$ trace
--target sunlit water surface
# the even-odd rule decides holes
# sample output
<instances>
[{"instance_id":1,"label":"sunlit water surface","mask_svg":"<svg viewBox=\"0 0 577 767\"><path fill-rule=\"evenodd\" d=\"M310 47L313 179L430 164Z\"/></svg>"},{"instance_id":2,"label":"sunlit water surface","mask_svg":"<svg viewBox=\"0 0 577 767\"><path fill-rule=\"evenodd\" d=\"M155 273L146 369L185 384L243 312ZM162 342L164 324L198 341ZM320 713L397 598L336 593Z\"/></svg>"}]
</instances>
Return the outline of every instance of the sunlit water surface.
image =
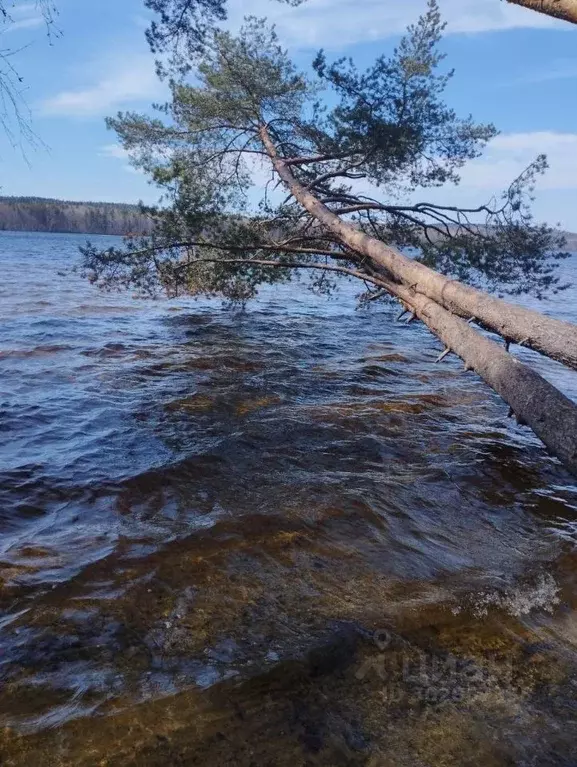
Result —
<instances>
[{"instance_id":1,"label":"sunlit water surface","mask_svg":"<svg viewBox=\"0 0 577 767\"><path fill-rule=\"evenodd\" d=\"M421 325L396 323L397 307L385 304L358 311L352 284L331 301L296 286L269 289L243 312L204 300L136 301L129 295L105 295L66 271L78 260L79 236L0 233L0 606L0 764L5 765L327 765L426 765L574 765L577 734L577 486L530 432L507 418L507 406L453 357L435 366L440 345ZM577 400L577 375L521 349L521 355ZM577 323L577 291L573 289L537 308ZM577 258L562 267L577 283Z\"/></svg>"}]
</instances>

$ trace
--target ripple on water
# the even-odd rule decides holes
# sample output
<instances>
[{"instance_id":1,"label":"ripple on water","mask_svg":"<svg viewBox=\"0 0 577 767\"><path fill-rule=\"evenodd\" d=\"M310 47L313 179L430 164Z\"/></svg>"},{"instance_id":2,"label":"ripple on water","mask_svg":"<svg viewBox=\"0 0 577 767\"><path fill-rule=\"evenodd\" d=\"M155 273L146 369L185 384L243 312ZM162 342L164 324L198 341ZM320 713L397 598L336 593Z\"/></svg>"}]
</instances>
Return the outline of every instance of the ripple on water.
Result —
<instances>
[{"instance_id":1,"label":"ripple on water","mask_svg":"<svg viewBox=\"0 0 577 767\"><path fill-rule=\"evenodd\" d=\"M576 609L575 484L535 439L506 418L506 407L453 360L434 366L438 345L421 327L395 324L391 308L356 312L350 291L335 303L283 288L268 293L243 313L206 302L133 302L125 296L98 296L89 285L56 274L69 263L78 238L2 235L12 248L5 269L8 301L0 334L0 431L0 605L0 722L4 727L0 758L10 765L80 765L248 764L305 765L572 764L575 736ZM562 386L577 393L570 376Z\"/></svg>"}]
</instances>

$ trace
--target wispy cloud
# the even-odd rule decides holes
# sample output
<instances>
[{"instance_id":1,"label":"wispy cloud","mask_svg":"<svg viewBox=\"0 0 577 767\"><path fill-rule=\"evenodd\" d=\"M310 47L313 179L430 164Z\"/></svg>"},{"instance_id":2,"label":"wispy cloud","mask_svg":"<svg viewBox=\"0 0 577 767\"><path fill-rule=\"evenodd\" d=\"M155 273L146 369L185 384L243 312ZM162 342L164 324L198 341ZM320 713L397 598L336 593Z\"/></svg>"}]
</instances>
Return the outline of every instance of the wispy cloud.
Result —
<instances>
[{"instance_id":1,"label":"wispy cloud","mask_svg":"<svg viewBox=\"0 0 577 767\"><path fill-rule=\"evenodd\" d=\"M425 200L439 204L456 205L463 207L475 207L500 197L514 179L541 153L546 153L549 163L549 168L545 175L537 180L533 209L537 219L552 223L561 222L563 227L572 231L577 231L577 133L565 133L549 131L536 131L503 134L496 137L488 146L483 156L467 164L461 171L461 183L457 186L453 185L422 191L414 196L413 202Z\"/></svg>"},{"instance_id":2,"label":"wispy cloud","mask_svg":"<svg viewBox=\"0 0 577 767\"><path fill-rule=\"evenodd\" d=\"M36 3L15 3L13 7L7 7L7 15L0 24L0 32L14 32L19 30L36 28L43 25L45 21Z\"/></svg>"},{"instance_id":3,"label":"wispy cloud","mask_svg":"<svg viewBox=\"0 0 577 767\"><path fill-rule=\"evenodd\" d=\"M299 48L323 47L333 49L340 49L352 44L381 40L404 32L408 24L413 23L426 7L425 0L405 0L401 3L388 0L311 0L295 8L285 4L273 3L268 0L230 0L230 22L236 27L245 15L266 16L276 23L282 39L288 44ZM519 28L570 28L569 24L559 22L541 14L497 0L440 0L441 11L448 24L448 33L478 33Z\"/></svg>"},{"instance_id":4,"label":"wispy cloud","mask_svg":"<svg viewBox=\"0 0 577 767\"><path fill-rule=\"evenodd\" d=\"M99 156L117 159L125 160L129 160L129 154L123 147L118 144L113 143L102 146L99 151Z\"/></svg>"},{"instance_id":5,"label":"wispy cloud","mask_svg":"<svg viewBox=\"0 0 577 767\"><path fill-rule=\"evenodd\" d=\"M572 231L577 231L577 133L565 133L548 131L501 134L489 143L483 156L467 164L461 171L461 181L459 185L448 184L443 187L419 190L403 201L413 203L423 202L472 208L500 199L502 194L539 154L546 153L550 167L545 174L537 179L533 208L536 218L554 224L560 221L563 227ZM364 182L352 182L356 193L368 195L380 200L386 199L386 190L378 189Z\"/></svg>"},{"instance_id":6,"label":"wispy cloud","mask_svg":"<svg viewBox=\"0 0 577 767\"><path fill-rule=\"evenodd\" d=\"M577 59L571 59L565 58L552 61L548 63L546 68L529 71L521 77L503 83L504 86L514 86L524 84L535 84L560 80L574 79L577 78Z\"/></svg>"},{"instance_id":7,"label":"wispy cloud","mask_svg":"<svg viewBox=\"0 0 577 767\"><path fill-rule=\"evenodd\" d=\"M110 143L99 148L98 155L105 158L122 161L122 166L123 170L131 174L142 175L143 171L130 164L130 155L122 146L116 143Z\"/></svg>"},{"instance_id":8,"label":"wispy cloud","mask_svg":"<svg viewBox=\"0 0 577 767\"><path fill-rule=\"evenodd\" d=\"M156 75L152 56L142 53L113 60L109 59L92 68L96 71L103 72L91 84L73 89L63 91L45 100L40 106L42 113L47 115L77 117L93 117L110 114L120 108L128 107L140 102L148 102L162 95L163 88Z\"/></svg>"},{"instance_id":9,"label":"wispy cloud","mask_svg":"<svg viewBox=\"0 0 577 767\"><path fill-rule=\"evenodd\" d=\"M44 19L40 16L30 16L30 17L17 20L14 21L7 29L8 32L14 32L19 30L28 29L38 28L44 24Z\"/></svg>"},{"instance_id":10,"label":"wispy cloud","mask_svg":"<svg viewBox=\"0 0 577 767\"><path fill-rule=\"evenodd\" d=\"M544 176L538 180L537 190L577 190L577 134L547 131L533 132L503 134L495 138L489 145L483 157L470 163L462 172L462 186L495 193L504 188L542 152L547 155L550 167Z\"/></svg>"}]
</instances>

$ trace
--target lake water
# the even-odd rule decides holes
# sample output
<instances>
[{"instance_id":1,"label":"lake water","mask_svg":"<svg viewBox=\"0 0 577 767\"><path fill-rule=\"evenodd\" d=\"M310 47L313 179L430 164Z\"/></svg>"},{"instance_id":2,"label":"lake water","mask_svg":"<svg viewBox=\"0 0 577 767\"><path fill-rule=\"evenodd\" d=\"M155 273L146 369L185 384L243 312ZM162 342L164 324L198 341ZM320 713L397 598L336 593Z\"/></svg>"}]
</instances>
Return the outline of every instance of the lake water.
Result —
<instances>
[{"instance_id":1,"label":"lake water","mask_svg":"<svg viewBox=\"0 0 577 767\"><path fill-rule=\"evenodd\" d=\"M268 290L242 313L205 300L144 301L100 292L67 271L77 262L82 236L0 233L0 732L0 763L4 766L172 765L325 766L576 765L577 722L577 485L528 430L507 419L507 406L455 358L434 365L441 346L422 326L397 323L398 306L383 304L357 310L354 284L329 301L296 286ZM577 401L577 375L526 350L516 351ZM577 289L535 307L577 323ZM562 268L577 283L577 257Z\"/></svg>"}]
</instances>

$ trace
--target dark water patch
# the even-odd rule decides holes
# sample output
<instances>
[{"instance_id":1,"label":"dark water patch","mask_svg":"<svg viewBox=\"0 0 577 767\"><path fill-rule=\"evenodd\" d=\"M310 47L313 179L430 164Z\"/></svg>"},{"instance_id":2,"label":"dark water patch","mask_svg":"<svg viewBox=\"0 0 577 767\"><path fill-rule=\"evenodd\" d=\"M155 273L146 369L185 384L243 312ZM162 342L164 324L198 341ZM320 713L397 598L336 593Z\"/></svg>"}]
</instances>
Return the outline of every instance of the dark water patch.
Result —
<instances>
[{"instance_id":1,"label":"dark water patch","mask_svg":"<svg viewBox=\"0 0 577 767\"><path fill-rule=\"evenodd\" d=\"M82 354L88 357L97 357L102 358L124 356L128 351L126 346L121 343L109 343L101 348L97 349L83 351Z\"/></svg>"},{"instance_id":2,"label":"dark water patch","mask_svg":"<svg viewBox=\"0 0 577 767\"><path fill-rule=\"evenodd\" d=\"M70 351L73 347L69 345L53 344L48 344L46 345L41 345L31 349L16 349L0 351L0 361L7 359L25 359L41 357L53 355L62 352Z\"/></svg>"},{"instance_id":3,"label":"dark water patch","mask_svg":"<svg viewBox=\"0 0 577 767\"><path fill-rule=\"evenodd\" d=\"M385 367L381 365L374 365L366 365L363 367L361 372L363 376L370 378L377 378L381 377L394 376L399 375L394 369Z\"/></svg>"},{"instance_id":4,"label":"dark water patch","mask_svg":"<svg viewBox=\"0 0 577 767\"><path fill-rule=\"evenodd\" d=\"M368 362L370 361L395 364L396 363L408 363L410 362L409 358L405 355L394 352L390 352L388 353L376 354L366 358L362 359L361 362Z\"/></svg>"}]
</instances>

